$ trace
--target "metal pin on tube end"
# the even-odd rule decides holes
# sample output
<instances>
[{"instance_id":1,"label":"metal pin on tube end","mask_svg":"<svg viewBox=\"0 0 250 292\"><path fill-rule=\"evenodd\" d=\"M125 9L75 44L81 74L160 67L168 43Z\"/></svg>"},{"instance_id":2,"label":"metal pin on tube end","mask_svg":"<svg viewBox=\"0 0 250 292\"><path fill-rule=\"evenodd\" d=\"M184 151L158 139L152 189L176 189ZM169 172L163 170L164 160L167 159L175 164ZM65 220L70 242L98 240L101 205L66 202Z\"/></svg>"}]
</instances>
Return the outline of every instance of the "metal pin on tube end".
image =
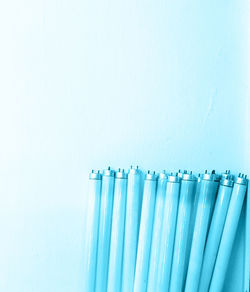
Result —
<instances>
[{"instance_id":1,"label":"metal pin on tube end","mask_svg":"<svg viewBox=\"0 0 250 292\"><path fill-rule=\"evenodd\" d=\"M103 177L102 176L99 170L98 170L96 173L93 169L89 175L89 179L98 180L99 180Z\"/></svg>"},{"instance_id":2,"label":"metal pin on tube end","mask_svg":"<svg viewBox=\"0 0 250 292\"><path fill-rule=\"evenodd\" d=\"M183 174L181 170L180 168L177 174L178 177L181 178L182 178ZM173 175L173 173L170 174Z\"/></svg>"},{"instance_id":3,"label":"metal pin on tube end","mask_svg":"<svg viewBox=\"0 0 250 292\"><path fill-rule=\"evenodd\" d=\"M126 174L123 168L122 171L120 167L116 173L115 171L115 178L122 179L126 179L127 177L127 172Z\"/></svg>"},{"instance_id":4,"label":"metal pin on tube end","mask_svg":"<svg viewBox=\"0 0 250 292\"><path fill-rule=\"evenodd\" d=\"M239 184L247 185L247 181L248 182L246 175L245 177L244 174L239 173L238 177L235 178L234 183Z\"/></svg>"},{"instance_id":5,"label":"metal pin on tube end","mask_svg":"<svg viewBox=\"0 0 250 292\"><path fill-rule=\"evenodd\" d=\"M112 171L110 165L108 168L103 171L103 176L107 176L114 177L115 172L114 171L113 169Z\"/></svg>"},{"instance_id":6,"label":"metal pin on tube end","mask_svg":"<svg viewBox=\"0 0 250 292\"><path fill-rule=\"evenodd\" d=\"M157 178L157 174L156 176L155 171L151 172L152 171L148 170L146 175L145 178L147 180L156 180Z\"/></svg>"},{"instance_id":7,"label":"metal pin on tube end","mask_svg":"<svg viewBox=\"0 0 250 292\"><path fill-rule=\"evenodd\" d=\"M186 180L191 181L196 180L196 178L192 173L192 171L189 172L185 171L184 172L182 178L182 180L188 181Z\"/></svg>"},{"instance_id":8,"label":"metal pin on tube end","mask_svg":"<svg viewBox=\"0 0 250 292\"><path fill-rule=\"evenodd\" d=\"M215 170L212 170L211 173L208 173L208 172L206 169L204 173L201 177L201 179L204 180L214 181L218 181L220 180L220 176L218 176L215 172Z\"/></svg>"},{"instance_id":9,"label":"metal pin on tube end","mask_svg":"<svg viewBox=\"0 0 250 292\"><path fill-rule=\"evenodd\" d=\"M181 181L181 177L179 176L179 172L174 174L175 173L171 172L170 175L167 176L167 181L170 182L175 183L179 183Z\"/></svg>"},{"instance_id":10,"label":"metal pin on tube end","mask_svg":"<svg viewBox=\"0 0 250 292\"><path fill-rule=\"evenodd\" d=\"M140 173L139 168L138 166L134 167L131 165L131 167L128 172L130 174L135 174L133 175L138 174Z\"/></svg>"},{"instance_id":11,"label":"metal pin on tube end","mask_svg":"<svg viewBox=\"0 0 250 292\"><path fill-rule=\"evenodd\" d=\"M225 178L229 178L233 179L233 174L232 176L230 170L226 170L225 172L220 175L221 179Z\"/></svg>"},{"instance_id":12,"label":"metal pin on tube end","mask_svg":"<svg viewBox=\"0 0 250 292\"><path fill-rule=\"evenodd\" d=\"M165 180L166 178L167 180L167 176L168 177L166 172L164 169L159 175L159 179Z\"/></svg>"}]
</instances>

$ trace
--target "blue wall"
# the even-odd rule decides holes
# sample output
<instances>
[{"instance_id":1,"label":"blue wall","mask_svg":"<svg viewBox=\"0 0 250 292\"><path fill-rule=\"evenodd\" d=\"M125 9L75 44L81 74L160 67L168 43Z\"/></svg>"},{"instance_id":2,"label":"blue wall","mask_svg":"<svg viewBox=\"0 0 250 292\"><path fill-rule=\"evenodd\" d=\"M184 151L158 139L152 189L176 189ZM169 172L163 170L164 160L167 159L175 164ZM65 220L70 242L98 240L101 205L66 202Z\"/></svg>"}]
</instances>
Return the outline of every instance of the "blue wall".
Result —
<instances>
[{"instance_id":1,"label":"blue wall","mask_svg":"<svg viewBox=\"0 0 250 292\"><path fill-rule=\"evenodd\" d=\"M37 0L12 0L1 3L0 16L1 45L0 50L0 74L1 78L0 95L0 192L1 196L0 227L1 231L0 252L0 290L7 292L46 292L82 291L82 252L84 217L86 202L87 176L90 169L110 166L128 168L130 164L137 164L146 169L191 169L196 172L214 168L219 171L227 169L249 173L249 134L246 110L249 94L246 63L247 57L246 33L248 13L247 1L162 1L127 1ZM238 291L237 287L243 283L244 222L242 218L227 278L226 291Z\"/></svg>"}]
</instances>

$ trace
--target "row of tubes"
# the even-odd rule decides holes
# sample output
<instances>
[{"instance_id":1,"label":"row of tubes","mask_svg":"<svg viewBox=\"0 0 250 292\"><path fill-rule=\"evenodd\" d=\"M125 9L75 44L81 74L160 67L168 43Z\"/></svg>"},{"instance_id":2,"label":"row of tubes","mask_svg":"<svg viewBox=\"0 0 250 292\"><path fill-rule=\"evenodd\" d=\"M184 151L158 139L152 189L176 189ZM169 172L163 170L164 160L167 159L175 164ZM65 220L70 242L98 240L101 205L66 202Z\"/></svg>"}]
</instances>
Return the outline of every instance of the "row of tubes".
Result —
<instances>
[{"instance_id":1,"label":"row of tubes","mask_svg":"<svg viewBox=\"0 0 250 292\"><path fill-rule=\"evenodd\" d=\"M84 246L84 292L121 292L152 292L168 291L173 292L208 292L218 292L222 291L235 236L247 188L247 177L241 174L235 177L228 171L218 176L214 171L197 176L187 171L169 174L165 172L158 174L149 171L145 174L136 167L131 167L127 173L123 170L114 171L109 168L101 173L92 171L89 177L89 198L88 202Z\"/></svg>"}]
</instances>

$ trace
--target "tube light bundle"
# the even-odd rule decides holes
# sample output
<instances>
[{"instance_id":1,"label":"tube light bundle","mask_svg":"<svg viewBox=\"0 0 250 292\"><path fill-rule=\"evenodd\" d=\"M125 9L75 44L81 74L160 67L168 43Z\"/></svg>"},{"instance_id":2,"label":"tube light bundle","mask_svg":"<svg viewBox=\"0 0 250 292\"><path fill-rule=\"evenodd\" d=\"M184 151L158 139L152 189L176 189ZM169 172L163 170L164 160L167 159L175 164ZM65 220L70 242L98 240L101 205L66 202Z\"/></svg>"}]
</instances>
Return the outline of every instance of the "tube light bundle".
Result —
<instances>
[{"instance_id":1,"label":"tube light bundle","mask_svg":"<svg viewBox=\"0 0 250 292\"><path fill-rule=\"evenodd\" d=\"M83 251L83 280L85 292L121 292L159 292L163 291L178 292L218 292L223 291L224 281L240 216L247 191L248 180L243 174L235 177L228 171L218 176L214 171L196 176L191 172L186 171L168 174L165 170L159 174L149 171L145 173L137 167L131 167L127 173L123 170L114 171L109 168L103 171L91 172L89 178L89 196L86 215L86 230ZM245 272L245 287L249 282L249 273Z\"/></svg>"}]
</instances>

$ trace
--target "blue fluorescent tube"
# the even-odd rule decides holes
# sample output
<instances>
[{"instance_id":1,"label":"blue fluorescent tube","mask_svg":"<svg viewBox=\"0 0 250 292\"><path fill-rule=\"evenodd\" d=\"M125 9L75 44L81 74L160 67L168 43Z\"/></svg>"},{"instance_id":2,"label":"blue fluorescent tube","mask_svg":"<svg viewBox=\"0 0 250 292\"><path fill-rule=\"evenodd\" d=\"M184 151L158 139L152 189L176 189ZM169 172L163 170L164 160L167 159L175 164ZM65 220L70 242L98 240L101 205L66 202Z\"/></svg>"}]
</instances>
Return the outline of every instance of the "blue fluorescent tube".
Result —
<instances>
[{"instance_id":1,"label":"blue fluorescent tube","mask_svg":"<svg viewBox=\"0 0 250 292\"><path fill-rule=\"evenodd\" d=\"M125 231L124 248L123 267L122 292L133 291L136 262L137 249L137 245L139 233L140 214L141 208L141 172L136 168L132 168L129 170L128 179L127 197L126 212Z\"/></svg>"},{"instance_id":2,"label":"blue fluorescent tube","mask_svg":"<svg viewBox=\"0 0 250 292\"><path fill-rule=\"evenodd\" d=\"M164 206L166 191L167 179L167 175L165 172L161 172L158 179L157 190L155 208L154 221L152 238L151 251L149 268L148 281L148 286L147 290L150 291L156 291L156 282L158 274L159 261L160 253L160 249L162 229L162 225L164 210Z\"/></svg>"},{"instance_id":3,"label":"blue fluorescent tube","mask_svg":"<svg viewBox=\"0 0 250 292\"><path fill-rule=\"evenodd\" d=\"M245 265L244 284L244 290L245 292L249 292L250 284L250 193L249 186L247 191L246 210L246 228L245 247Z\"/></svg>"},{"instance_id":4,"label":"blue fluorescent tube","mask_svg":"<svg viewBox=\"0 0 250 292\"><path fill-rule=\"evenodd\" d=\"M153 173L148 172L145 179L144 184L143 201L142 203L141 218L139 236L137 254L136 267L134 285L134 292L147 292L147 285L149 265L150 254L152 233L154 216L156 193L157 176Z\"/></svg>"},{"instance_id":5,"label":"blue fluorescent tube","mask_svg":"<svg viewBox=\"0 0 250 292\"><path fill-rule=\"evenodd\" d=\"M192 244L189 262L187 275L185 287L185 292L194 292L198 291L199 281L202 263L203 258L203 254L208 228L210 213L213 206L217 191L219 182L218 176L213 172L210 174L206 173L202 176L201 181L200 193L199 198L196 217L193 234Z\"/></svg>"},{"instance_id":6,"label":"blue fluorescent tube","mask_svg":"<svg viewBox=\"0 0 250 292\"><path fill-rule=\"evenodd\" d=\"M198 174L197 182L195 190L194 202L193 205L191 212L190 224L188 238L187 245L187 249L185 261L185 270L189 269L188 268L189 261L189 257L191 250L193 234L195 222L197 209L198 205L199 197L200 194L201 180L200 174Z\"/></svg>"},{"instance_id":7,"label":"blue fluorescent tube","mask_svg":"<svg viewBox=\"0 0 250 292\"><path fill-rule=\"evenodd\" d=\"M114 199L113 206L112 227L111 234L110 253L109 266L108 281L108 285L107 292L114 292L121 291L122 275L123 246L124 240L125 215L126 209L127 182L127 175L124 171L119 170L115 175L115 180Z\"/></svg>"},{"instance_id":8,"label":"blue fluorescent tube","mask_svg":"<svg viewBox=\"0 0 250 292\"><path fill-rule=\"evenodd\" d=\"M112 216L113 205L114 185L114 171L109 168L103 172L102 183L101 201L100 210L99 234L98 245L97 263L96 286L96 292L102 292L107 290L108 270L109 261L110 243L111 232Z\"/></svg>"},{"instance_id":9,"label":"blue fluorescent tube","mask_svg":"<svg viewBox=\"0 0 250 292\"><path fill-rule=\"evenodd\" d=\"M156 284L155 289L151 290L148 289L148 291L157 291L162 292L169 291L169 287L171 271L172 261L172 256L174 244L176 226L178 207L179 200L180 182L180 178L176 175L172 175L172 174L168 176L167 183L166 194L164 206L164 214L162 224L162 233L160 247L160 253L159 262L158 275Z\"/></svg>"},{"instance_id":10,"label":"blue fluorescent tube","mask_svg":"<svg viewBox=\"0 0 250 292\"><path fill-rule=\"evenodd\" d=\"M174 249L172 268L171 274L170 291L173 292L182 292L184 288L184 279L186 272L185 268L186 258L186 253L188 236L192 206L194 201L194 193L196 182L196 178L191 174L183 174L181 183L180 198L178 212L176 231Z\"/></svg>"},{"instance_id":11,"label":"blue fluorescent tube","mask_svg":"<svg viewBox=\"0 0 250 292\"><path fill-rule=\"evenodd\" d=\"M247 179L244 177L239 175L235 180L235 181L231 198L225 223L223 232L218 253L210 286L210 291L214 292L218 292L222 291L225 277L228 265L236 232L244 200L247 187Z\"/></svg>"},{"instance_id":12,"label":"blue fluorescent tube","mask_svg":"<svg viewBox=\"0 0 250 292\"><path fill-rule=\"evenodd\" d=\"M85 292L92 292L95 290L96 268L96 260L98 239L99 217L100 201L101 193L102 177L98 170L96 174L93 170L89 177L89 187L87 211L86 224L84 245L83 252L83 283Z\"/></svg>"},{"instance_id":13,"label":"blue fluorescent tube","mask_svg":"<svg viewBox=\"0 0 250 292\"><path fill-rule=\"evenodd\" d=\"M233 187L233 181L229 178L221 179L219 189L211 222L209 232L207 238L205 250L203 260L202 269L200 278L199 289L200 292L208 292L211 279L214 267L221 238L228 208L230 200Z\"/></svg>"}]
</instances>

